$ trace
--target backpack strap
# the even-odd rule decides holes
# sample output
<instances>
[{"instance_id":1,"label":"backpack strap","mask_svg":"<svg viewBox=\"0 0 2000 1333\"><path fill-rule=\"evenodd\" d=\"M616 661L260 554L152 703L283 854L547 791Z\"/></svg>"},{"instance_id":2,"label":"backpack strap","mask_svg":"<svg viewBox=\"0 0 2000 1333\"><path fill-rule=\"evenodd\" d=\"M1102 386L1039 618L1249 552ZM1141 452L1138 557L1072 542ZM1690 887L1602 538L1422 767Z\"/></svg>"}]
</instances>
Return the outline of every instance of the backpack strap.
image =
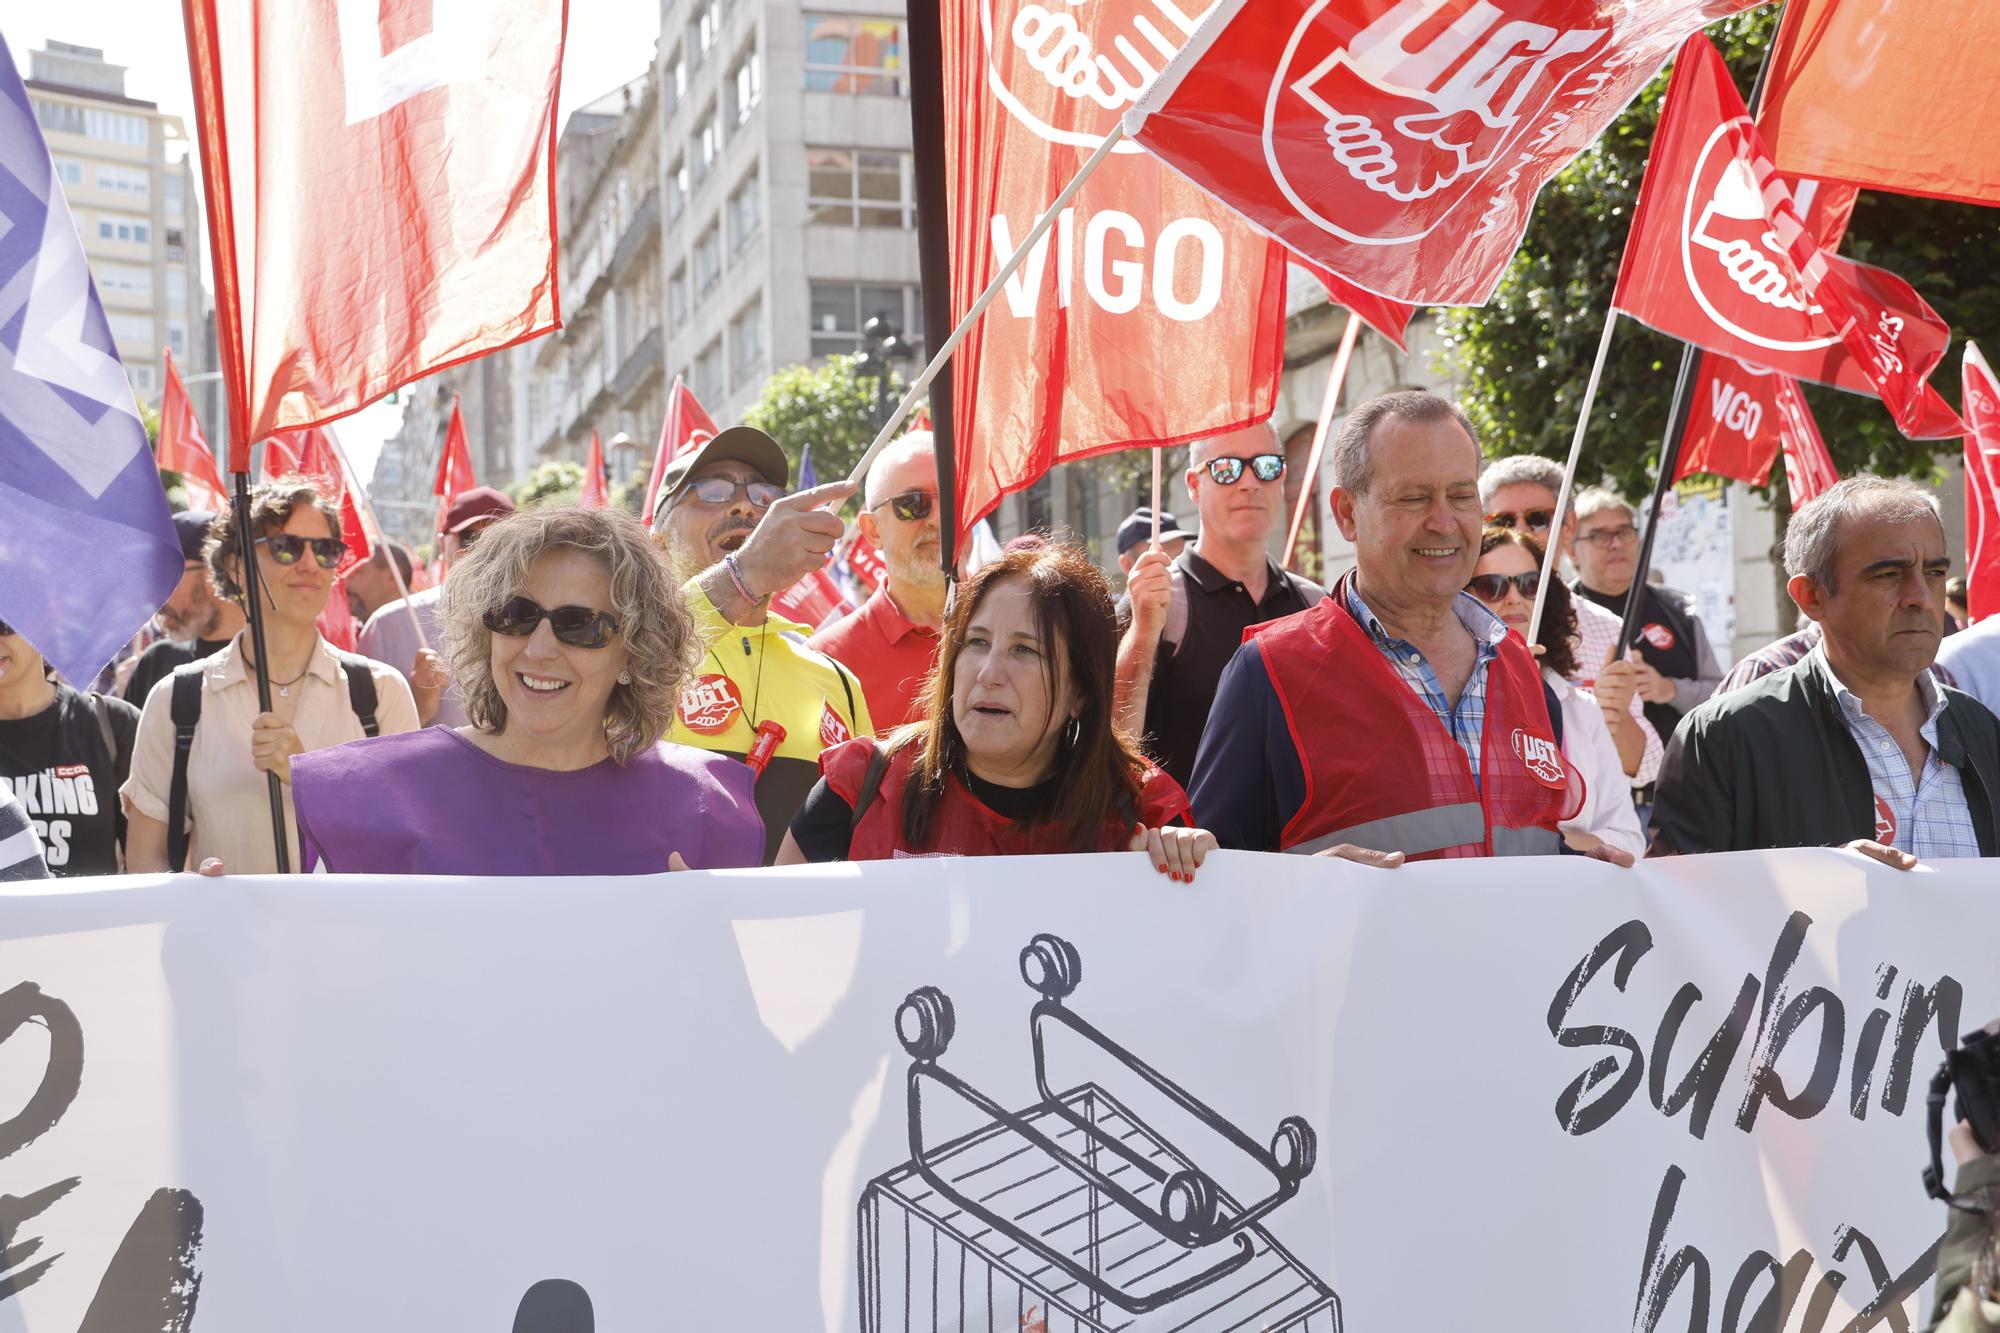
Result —
<instances>
[{"instance_id":1,"label":"backpack strap","mask_svg":"<svg viewBox=\"0 0 2000 1333\"><path fill-rule=\"evenodd\" d=\"M890 750L885 746L877 744L874 748L857 792L850 819L850 837L858 829L863 817L877 796L890 761Z\"/></svg>"},{"instance_id":2,"label":"backpack strap","mask_svg":"<svg viewBox=\"0 0 2000 1333\"><path fill-rule=\"evenodd\" d=\"M111 720L111 713L106 696L93 692L86 696L90 701L97 723L107 762L107 771L116 774L118 769L118 747Z\"/></svg>"},{"instance_id":3,"label":"backpack strap","mask_svg":"<svg viewBox=\"0 0 2000 1333\"><path fill-rule=\"evenodd\" d=\"M361 724L366 737L374 738L380 734L377 712L378 700L370 659L338 649L330 649L340 663L346 681L351 709Z\"/></svg>"},{"instance_id":4,"label":"backpack strap","mask_svg":"<svg viewBox=\"0 0 2000 1333\"><path fill-rule=\"evenodd\" d=\"M191 749L202 708L204 662L199 661L178 667L171 675L171 718L175 733L173 762L169 790L167 826L169 870L176 872L185 870L189 850L188 821L188 772Z\"/></svg>"},{"instance_id":5,"label":"backpack strap","mask_svg":"<svg viewBox=\"0 0 2000 1333\"><path fill-rule=\"evenodd\" d=\"M841 681L847 704L847 716L850 726L858 726L853 689L849 674L836 658L823 654L826 660L833 668Z\"/></svg>"}]
</instances>

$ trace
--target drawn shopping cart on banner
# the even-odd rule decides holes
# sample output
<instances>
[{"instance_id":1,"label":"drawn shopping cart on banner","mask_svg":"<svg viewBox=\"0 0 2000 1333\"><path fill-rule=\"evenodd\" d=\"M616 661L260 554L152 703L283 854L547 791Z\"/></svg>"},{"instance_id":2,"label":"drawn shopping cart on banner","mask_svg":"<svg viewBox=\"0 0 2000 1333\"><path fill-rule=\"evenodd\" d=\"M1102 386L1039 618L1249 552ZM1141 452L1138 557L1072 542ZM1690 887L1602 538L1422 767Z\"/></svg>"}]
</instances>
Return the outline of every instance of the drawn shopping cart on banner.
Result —
<instances>
[{"instance_id":1,"label":"drawn shopping cart on banner","mask_svg":"<svg viewBox=\"0 0 2000 1333\"><path fill-rule=\"evenodd\" d=\"M1342 1333L1338 1296L1271 1237L1262 1221L1294 1195L1315 1164L1313 1129L1297 1116L1284 1119L1266 1147L1084 1021L1063 1003L1081 980L1081 958L1070 943L1043 933L1021 952L1022 977L1041 997L1030 1012L1038 1103L1012 1112L939 1065L956 1028L952 1001L934 986L911 992L896 1012L897 1037L913 1059L907 1083L910 1161L870 1181L859 1203L858 1261L863 1333L960 1333L1110 1333L1114 1330L1174 1330L1178 1333ZM1246 1205L1219 1187L1214 1176L1094 1082L1056 1090L1049 1081L1045 1033L1053 1024L1084 1039L1246 1160L1252 1175L1271 1180L1269 1192ZM946 1142L926 1143L926 1106L983 1122Z\"/></svg>"}]
</instances>

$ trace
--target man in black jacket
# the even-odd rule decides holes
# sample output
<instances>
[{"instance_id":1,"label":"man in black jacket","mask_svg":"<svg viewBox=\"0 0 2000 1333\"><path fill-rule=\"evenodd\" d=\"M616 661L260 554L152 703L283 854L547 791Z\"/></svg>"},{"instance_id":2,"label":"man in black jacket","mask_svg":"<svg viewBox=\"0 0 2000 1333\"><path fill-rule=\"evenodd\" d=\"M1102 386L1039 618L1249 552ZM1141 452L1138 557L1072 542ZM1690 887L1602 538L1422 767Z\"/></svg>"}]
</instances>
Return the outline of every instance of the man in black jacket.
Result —
<instances>
[{"instance_id":1,"label":"man in black jacket","mask_svg":"<svg viewBox=\"0 0 2000 1333\"><path fill-rule=\"evenodd\" d=\"M1822 642L1796 664L1699 706L1681 722L1664 756L1651 823L1653 855L1830 844L1851 847L1904 870L1924 857L2000 856L2000 720L1973 698L1936 682L1929 670L1942 636L1945 575L1950 566L1934 497L1912 483L1857 476L1843 481L1796 512L1788 528L1785 557L1792 599L1824 630Z\"/></svg>"}]
</instances>

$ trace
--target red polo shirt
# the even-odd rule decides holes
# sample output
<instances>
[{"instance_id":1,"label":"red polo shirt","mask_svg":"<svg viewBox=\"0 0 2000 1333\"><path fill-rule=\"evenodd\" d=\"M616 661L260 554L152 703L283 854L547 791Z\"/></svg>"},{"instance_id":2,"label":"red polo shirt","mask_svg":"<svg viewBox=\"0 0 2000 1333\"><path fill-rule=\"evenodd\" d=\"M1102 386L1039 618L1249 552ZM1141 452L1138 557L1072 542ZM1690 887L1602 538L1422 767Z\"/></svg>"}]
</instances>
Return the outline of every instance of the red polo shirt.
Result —
<instances>
[{"instance_id":1,"label":"red polo shirt","mask_svg":"<svg viewBox=\"0 0 2000 1333\"><path fill-rule=\"evenodd\" d=\"M855 674L863 688L870 714L880 736L923 715L922 693L937 654L938 636L934 630L917 626L904 615L884 587L880 587L853 613L812 636L807 645L836 659Z\"/></svg>"}]
</instances>

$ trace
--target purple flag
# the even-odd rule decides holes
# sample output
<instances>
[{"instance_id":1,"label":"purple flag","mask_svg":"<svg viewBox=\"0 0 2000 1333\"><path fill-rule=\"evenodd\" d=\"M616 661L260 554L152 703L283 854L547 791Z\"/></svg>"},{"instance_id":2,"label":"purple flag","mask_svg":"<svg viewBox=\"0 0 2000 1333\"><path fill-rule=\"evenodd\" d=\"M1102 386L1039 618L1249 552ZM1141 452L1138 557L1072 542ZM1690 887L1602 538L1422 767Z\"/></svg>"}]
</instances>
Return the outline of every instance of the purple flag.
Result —
<instances>
[{"instance_id":1,"label":"purple flag","mask_svg":"<svg viewBox=\"0 0 2000 1333\"><path fill-rule=\"evenodd\" d=\"M119 360L65 198L53 179L50 156L10 52L0 38L0 314L0 615L73 684L84 689L169 596L182 571L182 557L134 396Z\"/></svg>"}]
</instances>

